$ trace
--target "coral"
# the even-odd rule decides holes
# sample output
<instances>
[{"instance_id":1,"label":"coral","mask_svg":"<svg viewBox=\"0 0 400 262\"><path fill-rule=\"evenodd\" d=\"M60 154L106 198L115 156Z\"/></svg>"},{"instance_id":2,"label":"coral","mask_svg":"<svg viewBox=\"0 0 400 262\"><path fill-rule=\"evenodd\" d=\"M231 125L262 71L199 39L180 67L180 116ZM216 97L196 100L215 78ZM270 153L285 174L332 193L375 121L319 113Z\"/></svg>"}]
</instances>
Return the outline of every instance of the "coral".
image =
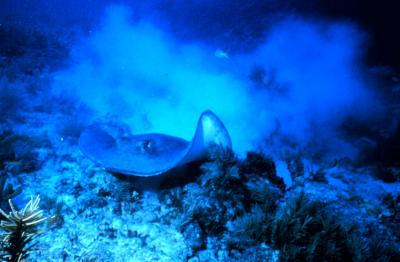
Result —
<instances>
[{"instance_id":1,"label":"coral","mask_svg":"<svg viewBox=\"0 0 400 262\"><path fill-rule=\"evenodd\" d=\"M400 222L400 194L396 195L388 194L383 197L382 202L383 206L385 206L388 208L388 212L382 213L380 217L380 223L384 225L389 229L391 230L393 235L397 238L398 241L400 241L400 232L399 228Z\"/></svg>"},{"instance_id":2,"label":"coral","mask_svg":"<svg viewBox=\"0 0 400 262\"><path fill-rule=\"evenodd\" d=\"M183 236L185 237L185 240L194 252L196 252L200 250L205 248L205 237L206 237L204 233L201 229L199 225L196 223L191 223L187 225L186 225L183 232Z\"/></svg>"},{"instance_id":3,"label":"coral","mask_svg":"<svg viewBox=\"0 0 400 262\"><path fill-rule=\"evenodd\" d=\"M34 239L41 233L37 227L48 219L44 217L43 212L39 207L40 198L39 195L35 198L32 198L21 211L17 211L11 201L9 199L9 203L11 210L8 215L0 208L0 212L5 219L0 222L0 229L6 232L6 233L2 235L2 245L1 256L4 261L23 261L28 257L30 252L33 251Z\"/></svg>"}]
</instances>

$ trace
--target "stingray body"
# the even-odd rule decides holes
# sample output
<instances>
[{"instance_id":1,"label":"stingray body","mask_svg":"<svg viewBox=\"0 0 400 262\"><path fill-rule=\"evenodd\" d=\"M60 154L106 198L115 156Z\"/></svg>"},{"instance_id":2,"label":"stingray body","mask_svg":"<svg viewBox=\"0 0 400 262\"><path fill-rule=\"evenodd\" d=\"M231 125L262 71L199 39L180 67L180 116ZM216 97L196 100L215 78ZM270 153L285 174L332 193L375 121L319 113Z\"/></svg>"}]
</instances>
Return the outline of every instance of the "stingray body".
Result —
<instances>
[{"instance_id":1,"label":"stingray body","mask_svg":"<svg viewBox=\"0 0 400 262\"><path fill-rule=\"evenodd\" d=\"M202 160L206 156L207 148L210 144L216 144L225 147L231 148L231 140L228 132L219 118L212 111L205 111L200 116L195 133L191 142L177 137L156 133L136 135L130 135L122 137L114 136L105 128L100 125L92 125L85 129L81 135L79 141L80 150L90 159L111 172L140 177L150 177L159 175L167 172L173 169L187 164L191 162Z\"/></svg>"}]
</instances>

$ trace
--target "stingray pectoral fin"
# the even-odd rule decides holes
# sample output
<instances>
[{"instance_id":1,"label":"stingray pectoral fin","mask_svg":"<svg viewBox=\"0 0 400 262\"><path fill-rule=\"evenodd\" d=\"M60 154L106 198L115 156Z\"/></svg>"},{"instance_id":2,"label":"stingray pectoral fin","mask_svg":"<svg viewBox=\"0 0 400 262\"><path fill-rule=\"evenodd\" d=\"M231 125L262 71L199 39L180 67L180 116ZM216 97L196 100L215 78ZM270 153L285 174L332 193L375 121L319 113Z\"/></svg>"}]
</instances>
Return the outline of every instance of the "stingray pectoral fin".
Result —
<instances>
[{"instance_id":1,"label":"stingray pectoral fin","mask_svg":"<svg viewBox=\"0 0 400 262\"><path fill-rule=\"evenodd\" d=\"M79 143L80 149L82 153L96 163L100 165L108 171L129 175L142 176L142 177L153 176L166 172L176 166L179 161L183 158L190 143L182 139L162 134L153 134L133 135L122 138L110 135L103 126L94 125L85 129L80 138Z\"/></svg>"},{"instance_id":2,"label":"stingray pectoral fin","mask_svg":"<svg viewBox=\"0 0 400 262\"><path fill-rule=\"evenodd\" d=\"M180 164L183 164L198 160L200 160L205 157L208 147L212 144L220 145L220 146L228 148L232 148L232 144L230 136L227 130L221 120L211 111L207 110L201 114L197 126L194 137L188 147L185 157L181 160Z\"/></svg>"},{"instance_id":3,"label":"stingray pectoral fin","mask_svg":"<svg viewBox=\"0 0 400 262\"><path fill-rule=\"evenodd\" d=\"M117 150L117 145L116 141L112 136L96 125L92 125L87 127L80 136L79 142L79 146L82 153L88 157L93 161L102 165L103 165L109 154L111 154Z\"/></svg>"}]
</instances>

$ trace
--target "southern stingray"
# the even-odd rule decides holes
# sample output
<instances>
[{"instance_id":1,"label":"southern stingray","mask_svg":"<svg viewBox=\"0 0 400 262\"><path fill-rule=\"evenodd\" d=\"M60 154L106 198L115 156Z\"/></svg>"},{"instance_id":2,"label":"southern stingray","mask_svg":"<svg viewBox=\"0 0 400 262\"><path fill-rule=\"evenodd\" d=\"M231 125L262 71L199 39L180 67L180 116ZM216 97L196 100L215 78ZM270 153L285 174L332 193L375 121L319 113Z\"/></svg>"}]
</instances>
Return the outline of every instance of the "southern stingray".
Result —
<instances>
[{"instance_id":1,"label":"southern stingray","mask_svg":"<svg viewBox=\"0 0 400 262\"><path fill-rule=\"evenodd\" d=\"M148 134L117 136L112 134L103 126L98 124L87 127L80 136L79 143L80 149L83 154L110 172L139 177L155 177L190 163L199 161L205 158L208 147L212 144L220 145L227 148L231 148L231 140L228 132L221 120L212 111L205 111L200 115L194 137L191 141L187 141L181 138L163 134L152 133Z\"/></svg>"}]
</instances>

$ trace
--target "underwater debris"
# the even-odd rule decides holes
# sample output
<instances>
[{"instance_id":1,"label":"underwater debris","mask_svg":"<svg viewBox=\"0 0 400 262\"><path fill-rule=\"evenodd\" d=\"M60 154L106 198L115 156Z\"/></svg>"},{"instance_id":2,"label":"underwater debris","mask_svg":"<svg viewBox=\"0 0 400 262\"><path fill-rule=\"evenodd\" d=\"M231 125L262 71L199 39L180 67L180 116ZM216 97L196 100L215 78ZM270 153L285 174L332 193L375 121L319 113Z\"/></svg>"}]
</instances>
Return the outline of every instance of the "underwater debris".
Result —
<instances>
[{"instance_id":1,"label":"underwater debris","mask_svg":"<svg viewBox=\"0 0 400 262\"><path fill-rule=\"evenodd\" d=\"M37 227L48 219L48 218L43 215L43 211L39 209L40 196L39 195L35 198L31 198L30 200L22 210L17 211L10 199L9 203L11 210L8 215L0 208L0 213L6 219L1 221L0 226L0 230L7 231L2 236L0 255L4 261L9 261L16 262L23 261L28 257L30 252L32 252L35 244L33 241L38 235L42 233Z\"/></svg>"}]
</instances>

